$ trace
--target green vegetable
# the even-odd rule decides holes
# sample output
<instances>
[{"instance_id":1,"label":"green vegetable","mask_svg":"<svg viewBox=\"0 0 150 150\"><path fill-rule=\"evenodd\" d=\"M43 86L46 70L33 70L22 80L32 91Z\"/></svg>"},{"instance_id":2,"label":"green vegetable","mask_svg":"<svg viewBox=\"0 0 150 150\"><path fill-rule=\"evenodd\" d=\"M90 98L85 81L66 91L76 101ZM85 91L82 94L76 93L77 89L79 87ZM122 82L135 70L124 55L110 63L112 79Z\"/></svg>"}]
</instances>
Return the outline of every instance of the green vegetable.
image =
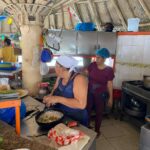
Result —
<instances>
[{"instance_id":1,"label":"green vegetable","mask_svg":"<svg viewBox=\"0 0 150 150\"><path fill-rule=\"evenodd\" d=\"M9 94L18 93L14 90L2 90L1 92L0 90L0 94Z\"/></svg>"}]
</instances>

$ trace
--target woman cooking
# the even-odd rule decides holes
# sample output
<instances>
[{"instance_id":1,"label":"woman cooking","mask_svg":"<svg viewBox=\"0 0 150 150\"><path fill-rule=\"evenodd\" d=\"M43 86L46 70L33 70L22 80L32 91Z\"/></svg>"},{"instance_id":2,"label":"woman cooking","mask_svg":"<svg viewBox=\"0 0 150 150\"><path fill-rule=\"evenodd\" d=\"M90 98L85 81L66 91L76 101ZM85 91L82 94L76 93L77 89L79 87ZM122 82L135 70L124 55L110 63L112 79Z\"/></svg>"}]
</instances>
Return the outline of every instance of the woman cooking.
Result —
<instances>
[{"instance_id":1,"label":"woman cooking","mask_svg":"<svg viewBox=\"0 0 150 150\"><path fill-rule=\"evenodd\" d=\"M113 102L112 99L113 83L112 81L114 77L113 69L110 67L105 65L104 63L106 59L106 58L110 57L110 54L108 50L109 49L103 48L96 50L96 62L91 63L88 67L85 72L89 79L89 85L88 96L87 109L89 116L90 116L92 109L94 106L96 113L95 126L95 130L97 133L97 138L100 134L100 129L104 107L105 103L107 102L109 107L111 107ZM89 123L90 125L90 121L89 119Z\"/></svg>"},{"instance_id":2,"label":"woman cooking","mask_svg":"<svg viewBox=\"0 0 150 150\"><path fill-rule=\"evenodd\" d=\"M77 66L78 62L73 58L69 56L60 56L57 60L55 67L55 71L57 76L56 82L52 91L50 95L45 97L44 96L43 102L48 106L55 104L53 107L64 111L65 115L66 115L73 119L78 121L82 124L86 126L88 125L88 114L86 109L87 99L88 82L86 78L82 75L75 72L75 67Z\"/></svg>"}]
</instances>

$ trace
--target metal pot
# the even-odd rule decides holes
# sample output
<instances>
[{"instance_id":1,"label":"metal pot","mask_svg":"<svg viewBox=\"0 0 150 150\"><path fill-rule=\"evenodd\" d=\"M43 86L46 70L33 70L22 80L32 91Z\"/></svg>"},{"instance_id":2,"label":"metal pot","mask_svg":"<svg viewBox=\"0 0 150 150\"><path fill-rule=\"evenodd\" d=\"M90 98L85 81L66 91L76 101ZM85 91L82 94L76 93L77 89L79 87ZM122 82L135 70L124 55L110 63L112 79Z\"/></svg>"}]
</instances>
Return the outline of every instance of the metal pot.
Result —
<instances>
[{"instance_id":1,"label":"metal pot","mask_svg":"<svg viewBox=\"0 0 150 150\"><path fill-rule=\"evenodd\" d=\"M148 89L150 89L150 76L146 75L143 76L144 87Z\"/></svg>"},{"instance_id":2,"label":"metal pot","mask_svg":"<svg viewBox=\"0 0 150 150\"><path fill-rule=\"evenodd\" d=\"M144 111L136 111L126 107L124 108L126 113L132 116L140 118L144 117L146 112Z\"/></svg>"}]
</instances>

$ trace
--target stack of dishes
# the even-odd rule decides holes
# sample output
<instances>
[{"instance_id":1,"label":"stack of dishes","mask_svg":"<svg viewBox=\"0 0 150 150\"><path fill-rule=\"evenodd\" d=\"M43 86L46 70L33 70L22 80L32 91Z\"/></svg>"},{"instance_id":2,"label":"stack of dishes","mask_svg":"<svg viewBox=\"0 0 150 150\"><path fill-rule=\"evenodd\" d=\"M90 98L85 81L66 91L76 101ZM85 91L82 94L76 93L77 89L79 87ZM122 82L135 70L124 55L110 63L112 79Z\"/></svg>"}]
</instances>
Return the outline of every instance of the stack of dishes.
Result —
<instances>
[{"instance_id":1,"label":"stack of dishes","mask_svg":"<svg viewBox=\"0 0 150 150\"><path fill-rule=\"evenodd\" d=\"M24 89L17 89L15 90L0 90L0 99L7 99L18 98L22 98L28 95L28 91Z\"/></svg>"},{"instance_id":2,"label":"stack of dishes","mask_svg":"<svg viewBox=\"0 0 150 150\"><path fill-rule=\"evenodd\" d=\"M17 98L19 97L19 93L17 91L13 90L2 90L4 91L0 91L0 99L4 99Z\"/></svg>"},{"instance_id":3,"label":"stack of dishes","mask_svg":"<svg viewBox=\"0 0 150 150\"><path fill-rule=\"evenodd\" d=\"M0 71L12 71L16 70L16 65L15 67L12 63L8 62L0 62Z\"/></svg>"}]
</instances>

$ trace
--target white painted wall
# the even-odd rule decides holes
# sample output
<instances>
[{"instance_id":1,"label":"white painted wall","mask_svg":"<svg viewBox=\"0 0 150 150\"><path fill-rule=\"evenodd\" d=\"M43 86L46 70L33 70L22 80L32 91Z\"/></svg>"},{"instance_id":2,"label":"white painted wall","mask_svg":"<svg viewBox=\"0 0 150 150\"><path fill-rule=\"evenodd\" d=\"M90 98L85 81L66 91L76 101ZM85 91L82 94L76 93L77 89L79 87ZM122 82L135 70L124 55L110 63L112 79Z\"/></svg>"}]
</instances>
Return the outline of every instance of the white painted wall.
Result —
<instances>
[{"instance_id":1,"label":"white painted wall","mask_svg":"<svg viewBox=\"0 0 150 150\"><path fill-rule=\"evenodd\" d=\"M121 35L119 36L118 37L117 45L116 60L116 66L114 83L114 87L117 88L121 88L122 82L122 81L131 80L142 80L144 74L149 75L150 75L150 35Z\"/></svg>"}]
</instances>

